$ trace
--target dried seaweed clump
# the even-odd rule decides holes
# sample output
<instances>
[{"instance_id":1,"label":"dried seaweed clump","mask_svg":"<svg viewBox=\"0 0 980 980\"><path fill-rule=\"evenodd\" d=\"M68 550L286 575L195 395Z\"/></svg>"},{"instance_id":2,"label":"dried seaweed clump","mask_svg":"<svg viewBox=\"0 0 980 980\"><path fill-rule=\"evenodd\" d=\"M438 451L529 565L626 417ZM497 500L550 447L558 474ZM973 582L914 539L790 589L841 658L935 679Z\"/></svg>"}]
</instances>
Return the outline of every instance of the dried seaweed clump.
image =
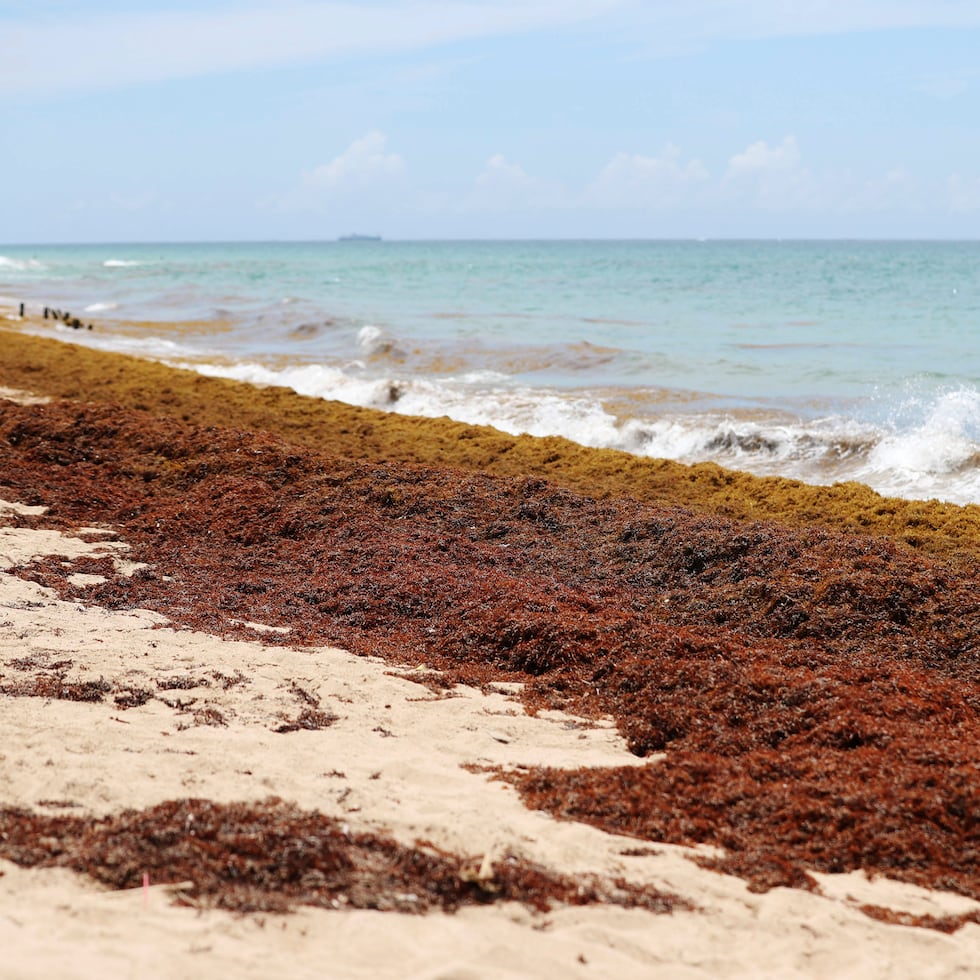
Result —
<instances>
[{"instance_id":1,"label":"dried seaweed clump","mask_svg":"<svg viewBox=\"0 0 980 980\"><path fill-rule=\"evenodd\" d=\"M26 867L67 867L117 889L138 888L146 873L155 884L188 882L177 899L184 904L243 912L285 912L301 904L332 909L345 907L418 913L434 910L453 911L462 906L514 900L543 911L557 903L577 905L607 903L664 913L688 905L675 896L646 887L592 877L575 879L548 871L522 859L507 857L482 874L479 860L462 858L424 844L409 848L383 835L355 832L332 818L271 798L263 802L220 804L200 799L173 800L142 811L131 810L101 819L41 815L21 809L0 809L0 856Z\"/></svg>"}]
</instances>

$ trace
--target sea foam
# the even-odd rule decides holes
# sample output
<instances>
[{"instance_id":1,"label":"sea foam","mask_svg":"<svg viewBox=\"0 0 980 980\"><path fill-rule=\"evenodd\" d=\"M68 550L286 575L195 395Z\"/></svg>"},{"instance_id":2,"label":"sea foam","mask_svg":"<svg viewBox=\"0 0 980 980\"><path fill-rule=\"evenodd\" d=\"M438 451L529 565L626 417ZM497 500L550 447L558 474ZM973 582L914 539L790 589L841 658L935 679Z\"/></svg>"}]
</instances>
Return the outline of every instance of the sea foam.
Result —
<instances>
[{"instance_id":1,"label":"sea foam","mask_svg":"<svg viewBox=\"0 0 980 980\"><path fill-rule=\"evenodd\" d=\"M255 363L219 364L181 363L183 367L205 374L261 384L286 386L303 395L422 417L446 416L463 423L491 426L513 435L561 436L588 447L617 449L639 455L693 463L710 461L760 475L781 475L821 485L850 479L866 483L883 494L918 499L934 497L956 503L980 502L980 393L970 389L939 396L920 425L897 431L837 415L808 421L787 417L763 421L722 413L666 413L661 417L621 418L606 409L600 399L585 394L496 382L502 376L478 372L454 378L365 377L356 366L299 365L277 370Z\"/></svg>"},{"instance_id":2,"label":"sea foam","mask_svg":"<svg viewBox=\"0 0 980 980\"><path fill-rule=\"evenodd\" d=\"M941 392L921 405L920 420L892 429L874 446L867 460L867 480L886 487L887 492L905 496L913 487L917 494L928 488L933 495L959 502L980 502L980 391L966 386ZM948 485L958 488L954 496L946 493Z\"/></svg>"},{"instance_id":3,"label":"sea foam","mask_svg":"<svg viewBox=\"0 0 980 980\"><path fill-rule=\"evenodd\" d=\"M16 259L0 255L0 269L7 269L19 271L34 270L42 270L46 268L44 264L36 259Z\"/></svg>"},{"instance_id":4,"label":"sea foam","mask_svg":"<svg viewBox=\"0 0 980 980\"><path fill-rule=\"evenodd\" d=\"M72 342L99 350L123 353L173 363L180 359L208 353L159 336L130 337L114 335L104 335L97 332L77 331L68 326L59 323L54 325L54 331ZM40 336L47 335L43 330L30 330L34 334Z\"/></svg>"}]
</instances>

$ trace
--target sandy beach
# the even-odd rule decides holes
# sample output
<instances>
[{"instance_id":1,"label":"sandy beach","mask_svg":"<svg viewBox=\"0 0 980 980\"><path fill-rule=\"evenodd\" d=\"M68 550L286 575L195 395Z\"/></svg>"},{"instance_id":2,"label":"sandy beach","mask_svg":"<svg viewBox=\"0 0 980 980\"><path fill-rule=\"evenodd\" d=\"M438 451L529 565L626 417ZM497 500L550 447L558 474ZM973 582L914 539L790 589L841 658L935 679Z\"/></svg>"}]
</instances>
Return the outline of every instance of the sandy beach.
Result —
<instances>
[{"instance_id":1,"label":"sandy beach","mask_svg":"<svg viewBox=\"0 0 980 980\"><path fill-rule=\"evenodd\" d=\"M980 508L884 499L857 484L820 488L502 434L446 421L402 418L218 380L6 330L0 334L0 921L5 977L85 976L590 977L969 977L980 960L980 920L976 564L980 546Z\"/></svg>"}]
</instances>

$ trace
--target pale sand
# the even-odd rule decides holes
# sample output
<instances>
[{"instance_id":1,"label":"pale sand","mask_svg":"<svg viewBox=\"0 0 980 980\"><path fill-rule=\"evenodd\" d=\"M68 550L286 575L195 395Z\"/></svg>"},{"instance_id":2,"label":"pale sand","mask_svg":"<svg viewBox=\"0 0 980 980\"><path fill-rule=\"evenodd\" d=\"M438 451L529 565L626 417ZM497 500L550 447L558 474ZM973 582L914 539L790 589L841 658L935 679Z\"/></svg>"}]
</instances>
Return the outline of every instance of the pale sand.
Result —
<instances>
[{"instance_id":1,"label":"pale sand","mask_svg":"<svg viewBox=\"0 0 980 980\"><path fill-rule=\"evenodd\" d=\"M174 906L165 887L111 893L81 876L61 870L25 870L0 861L0 976L7 977L413 977L448 978L561 977L788 977L923 978L979 975L980 926L967 925L954 934L883 924L857 911L860 903L935 915L976 909L970 900L862 876L819 876L824 896L786 889L751 895L740 880L700 869L683 848L655 845L656 855L624 856L638 842L528 811L512 789L460 765L662 765L631 756L612 726L589 727L559 713L531 718L504 691L486 695L463 688L442 699L378 661L336 650L269 647L169 629L157 613L113 612L57 600L53 593L4 571L43 555L111 554L125 571L125 544L103 530L100 543L8 526L12 507L0 505L0 665L27 656L74 661L71 679L99 679L195 703L182 711L156 700L124 712L115 705L0 697L0 801L52 813L100 815L191 795L220 801L257 800L274 795L343 819L354 829L385 831L408 843L422 838L476 859L518 853L562 873L597 872L654 884L691 900L700 910L664 915L602 907L558 909L541 916L514 904L426 915L302 909L290 916L237 916ZM274 730L302 707L297 685L340 718L327 729L280 734ZM158 691L156 679L190 675L212 683L189 690ZM228 727L195 724L194 711L219 710ZM225 689L215 682L214 672L248 679Z\"/></svg>"}]
</instances>

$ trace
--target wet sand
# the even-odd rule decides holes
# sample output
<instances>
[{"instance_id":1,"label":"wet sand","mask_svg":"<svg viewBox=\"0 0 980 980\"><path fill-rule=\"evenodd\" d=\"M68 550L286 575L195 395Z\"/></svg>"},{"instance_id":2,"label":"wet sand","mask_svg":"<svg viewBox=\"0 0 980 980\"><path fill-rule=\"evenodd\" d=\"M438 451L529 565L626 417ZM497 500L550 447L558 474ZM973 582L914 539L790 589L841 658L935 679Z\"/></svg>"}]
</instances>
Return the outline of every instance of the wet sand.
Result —
<instances>
[{"instance_id":1,"label":"wet sand","mask_svg":"<svg viewBox=\"0 0 980 980\"><path fill-rule=\"evenodd\" d=\"M699 976L946 976L971 967L980 952L977 804L977 508L886 500L859 486L817 488L496 433L444 421L401 418L222 381L11 332L1 335L0 386L55 399L45 404L0 401L0 497L17 505L3 509L0 685L5 719L2 898L9 941L29 952L16 976L27 976L57 901L96 921L126 963L188 911L170 900L209 910L205 933L230 964L275 951L303 974L340 928L392 931L419 976L590 975L590 970ZM340 975L406 975L390 944L368 944L345 942ZM221 908L262 914L298 906L278 935L243 924L232 939ZM130 934L114 926L95 882L130 890ZM82 929L90 958L66 975L87 975L107 949ZM16 915L15 893L37 895L32 925ZM196 938L175 953L173 976L194 959ZM51 955L68 965L68 936L56 930Z\"/></svg>"}]
</instances>

